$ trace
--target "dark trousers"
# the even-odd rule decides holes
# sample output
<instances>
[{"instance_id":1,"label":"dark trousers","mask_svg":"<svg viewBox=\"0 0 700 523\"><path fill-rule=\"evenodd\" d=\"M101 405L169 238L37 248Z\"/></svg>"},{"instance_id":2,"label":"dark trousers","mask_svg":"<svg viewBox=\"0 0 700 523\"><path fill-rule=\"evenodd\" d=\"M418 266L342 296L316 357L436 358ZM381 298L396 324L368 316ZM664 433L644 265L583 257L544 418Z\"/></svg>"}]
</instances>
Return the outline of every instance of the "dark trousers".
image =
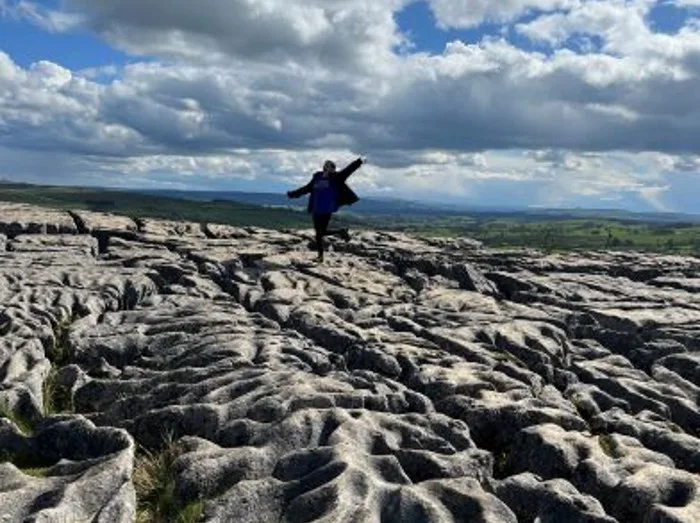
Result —
<instances>
[{"instance_id":1,"label":"dark trousers","mask_svg":"<svg viewBox=\"0 0 700 523\"><path fill-rule=\"evenodd\" d=\"M316 239L316 245L319 257L323 257L324 251L324 246L323 237L328 236L339 235L342 231L328 228L332 214L313 214L313 221Z\"/></svg>"}]
</instances>

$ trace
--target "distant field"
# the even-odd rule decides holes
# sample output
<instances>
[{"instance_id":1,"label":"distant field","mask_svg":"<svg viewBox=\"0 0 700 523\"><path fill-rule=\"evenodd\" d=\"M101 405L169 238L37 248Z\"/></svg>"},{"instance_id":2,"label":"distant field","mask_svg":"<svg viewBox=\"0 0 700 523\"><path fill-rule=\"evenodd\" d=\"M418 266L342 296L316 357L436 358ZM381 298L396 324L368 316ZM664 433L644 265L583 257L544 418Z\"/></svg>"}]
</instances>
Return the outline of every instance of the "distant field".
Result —
<instances>
[{"instance_id":1,"label":"distant field","mask_svg":"<svg viewBox=\"0 0 700 523\"><path fill-rule=\"evenodd\" d=\"M495 247L530 247L548 250L594 250L609 249L700 254L700 224L684 223L651 223L588 219L538 220L521 219L516 216L512 218L484 219L473 216L438 218L427 220L398 221L394 223L384 223L388 227L408 232L441 236L468 236L482 241L487 245Z\"/></svg>"},{"instance_id":2,"label":"distant field","mask_svg":"<svg viewBox=\"0 0 700 523\"><path fill-rule=\"evenodd\" d=\"M531 215L516 213L509 216L474 213L469 215L424 215L382 216L341 215L336 218L336 223L352 227L402 231L419 235L469 237L477 239L492 247L528 247L546 250L598 250L605 249L650 251L700 255L700 223L645 222L638 220L582 218L559 218L555 215L535 217ZM82 209L119 214L134 217L167 219L280 229L309 228L310 220L306 213L287 209L264 207L230 201L200 201L119 191L68 187L51 187L0 183L0 200L27 203L61 209Z\"/></svg>"}]
</instances>

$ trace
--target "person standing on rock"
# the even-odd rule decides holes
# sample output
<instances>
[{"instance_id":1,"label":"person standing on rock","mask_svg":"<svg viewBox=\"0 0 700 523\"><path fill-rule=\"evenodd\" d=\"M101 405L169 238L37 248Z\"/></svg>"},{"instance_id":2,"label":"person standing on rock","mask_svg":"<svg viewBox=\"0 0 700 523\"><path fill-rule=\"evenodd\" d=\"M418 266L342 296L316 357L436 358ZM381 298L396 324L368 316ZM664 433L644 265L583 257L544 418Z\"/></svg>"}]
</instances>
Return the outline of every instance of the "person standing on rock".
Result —
<instances>
[{"instance_id":1,"label":"person standing on rock","mask_svg":"<svg viewBox=\"0 0 700 523\"><path fill-rule=\"evenodd\" d=\"M309 183L299 189L287 192L288 198L298 198L306 194L310 194L307 211L312 214L318 254L317 260L322 262L324 258L324 236L339 236L345 240L349 241L349 233L347 229L328 229L332 214L336 212L340 207L353 204L359 201L358 197L348 186L346 182L349 177L353 173L367 161L363 158L358 158L340 171L336 171L336 164L328 159L324 164L323 170L315 173Z\"/></svg>"}]
</instances>

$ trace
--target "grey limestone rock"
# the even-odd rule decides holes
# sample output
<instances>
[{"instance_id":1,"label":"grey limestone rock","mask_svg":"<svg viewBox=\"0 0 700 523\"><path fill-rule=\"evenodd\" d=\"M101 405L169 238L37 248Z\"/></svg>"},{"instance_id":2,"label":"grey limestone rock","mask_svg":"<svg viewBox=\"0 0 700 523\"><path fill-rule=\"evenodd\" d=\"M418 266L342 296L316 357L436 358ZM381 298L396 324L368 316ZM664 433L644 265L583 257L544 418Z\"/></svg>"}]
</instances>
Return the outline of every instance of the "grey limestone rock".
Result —
<instances>
[{"instance_id":1,"label":"grey limestone rock","mask_svg":"<svg viewBox=\"0 0 700 523\"><path fill-rule=\"evenodd\" d=\"M611 252L546 254L530 250L489 249L469 240L423 239L400 233L359 231L348 242L330 239L326 263L314 264L308 245L313 231L283 231L122 217L84 211L67 212L0 203L0 454L0 521L134 521L145 500L130 480L135 447L159 457L170 447L179 449L164 471L181 509L190 502L202 508L202 521L518 521L673 522L698 520L697 475L700 470L700 309L697 298L700 260L693 257Z\"/></svg>"},{"instance_id":2,"label":"grey limestone rock","mask_svg":"<svg viewBox=\"0 0 700 523\"><path fill-rule=\"evenodd\" d=\"M123 216L105 213L101 213L83 210L75 210L70 213L81 228L80 233L87 234L112 233L113 234L134 233L138 231L138 226L131 218Z\"/></svg>"},{"instance_id":3,"label":"grey limestone rock","mask_svg":"<svg viewBox=\"0 0 700 523\"><path fill-rule=\"evenodd\" d=\"M10 237L26 234L76 234L78 229L70 214L64 211L25 204L0 202L0 214L2 218L0 222L0 233Z\"/></svg>"},{"instance_id":4,"label":"grey limestone rock","mask_svg":"<svg viewBox=\"0 0 700 523\"><path fill-rule=\"evenodd\" d=\"M98 428L80 416L48 419L40 424L31 436L23 435L8 421L0 418L0 448L3 456L0 465L0 521L43 521L50 522L87 521L125 523L134 521L136 508L135 494L131 481L134 451L134 441L125 431L111 428Z\"/></svg>"},{"instance_id":5,"label":"grey limestone rock","mask_svg":"<svg viewBox=\"0 0 700 523\"><path fill-rule=\"evenodd\" d=\"M595 498L580 493L575 487L565 480L557 479L542 481L536 476L530 473L524 473L509 478L499 483L496 489L496 495L512 508L519 521L535 521L543 523L556 523L565 521L575 523L613 523L617 520L607 515L601 505Z\"/></svg>"}]
</instances>

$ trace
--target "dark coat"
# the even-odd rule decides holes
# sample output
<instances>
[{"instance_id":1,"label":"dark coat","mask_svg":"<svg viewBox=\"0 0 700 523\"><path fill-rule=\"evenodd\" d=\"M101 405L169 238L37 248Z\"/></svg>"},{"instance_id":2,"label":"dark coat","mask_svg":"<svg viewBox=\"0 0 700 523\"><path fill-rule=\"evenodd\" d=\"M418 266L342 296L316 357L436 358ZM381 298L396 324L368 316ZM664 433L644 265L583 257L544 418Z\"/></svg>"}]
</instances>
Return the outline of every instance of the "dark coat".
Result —
<instances>
[{"instance_id":1,"label":"dark coat","mask_svg":"<svg viewBox=\"0 0 700 523\"><path fill-rule=\"evenodd\" d=\"M335 185L337 197L336 203L338 208L347 205L351 205L359 201L359 198L346 183L349 176L357 170L363 163L360 157L342 170L334 173L330 176L331 182ZM314 174L310 182L304 186L296 190L287 193L290 198L298 198L306 194L310 194L307 209L309 213L313 213L314 195L313 187L316 180L324 173L320 171Z\"/></svg>"}]
</instances>

